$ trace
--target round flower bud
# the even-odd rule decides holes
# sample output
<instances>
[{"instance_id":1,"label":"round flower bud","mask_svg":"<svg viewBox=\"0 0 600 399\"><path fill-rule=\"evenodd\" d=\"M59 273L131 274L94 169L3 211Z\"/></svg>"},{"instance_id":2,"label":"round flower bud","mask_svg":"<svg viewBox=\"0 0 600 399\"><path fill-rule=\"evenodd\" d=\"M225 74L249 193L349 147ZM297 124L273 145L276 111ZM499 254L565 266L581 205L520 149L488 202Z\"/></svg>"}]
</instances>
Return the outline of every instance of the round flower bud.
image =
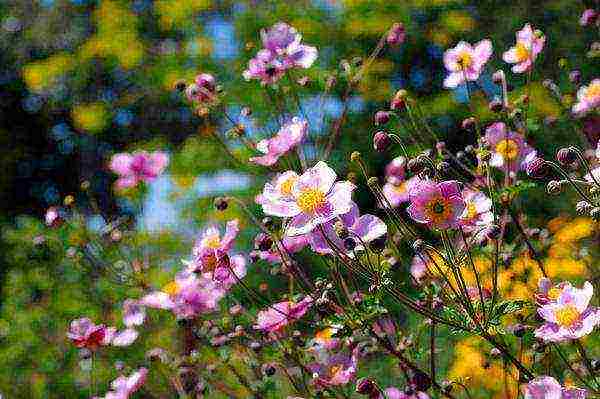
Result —
<instances>
[{"instance_id":1,"label":"round flower bud","mask_svg":"<svg viewBox=\"0 0 600 399\"><path fill-rule=\"evenodd\" d=\"M474 117L471 117L464 119L461 124L462 128L465 130L469 130L475 127L476 123L476 119Z\"/></svg>"},{"instance_id":2,"label":"round flower bud","mask_svg":"<svg viewBox=\"0 0 600 399\"><path fill-rule=\"evenodd\" d=\"M406 36L404 24L400 23L394 23L391 28L386 38L387 43L391 46L395 46L401 44L405 41Z\"/></svg>"},{"instance_id":3,"label":"round flower bud","mask_svg":"<svg viewBox=\"0 0 600 399\"><path fill-rule=\"evenodd\" d=\"M390 116L389 112L385 111L379 111L375 113L374 121L376 126L386 124L390 121Z\"/></svg>"},{"instance_id":4,"label":"round flower bud","mask_svg":"<svg viewBox=\"0 0 600 399\"><path fill-rule=\"evenodd\" d=\"M595 23L598 18L598 14L595 10L590 8L585 10L584 11L581 16L579 22L581 26L589 26Z\"/></svg>"},{"instance_id":5,"label":"round flower bud","mask_svg":"<svg viewBox=\"0 0 600 399\"><path fill-rule=\"evenodd\" d=\"M267 376L272 376L276 373L276 369L275 365L271 363L267 363L267 364L262 365L261 369L264 375L265 374Z\"/></svg>"},{"instance_id":6,"label":"round flower bud","mask_svg":"<svg viewBox=\"0 0 600 399\"><path fill-rule=\"evenodd\" d=\"M534 159L527 163L526 168L526 172L528 176L538 179L543 178L547 175L549 171L549 167L544 159L539 157L535 157Z\"/></svg>"},{"instance_id":7,"label":"round flower bud","mask_svg":"<svg viewBox=\"0 0 600 399\"><path fill-rule=\"evenodd\" d=\"M497 113L501 112L503 108L503 104L501 100L497 99L493 99L489 104L489 109L493 112Z\"/></svg>"},{"instance_id":8,"label":"round flower bud","mask_svg":"<svg viewBox=\"0 0 600 399\"><path fill-rule=\"evenodd\" d=\"M356 162L360 160L361 156L360 152L356 151L355 151L351 153L350 159L352 162Z\"/></svg>"},{"instance_id":9,"label":"round flower bud","mask_svg":"<svg viewBox=\"0 0 600 399\"><path fill-rule=\"evenodd\" d=\"M546 189L547 193L551 195L558 195L561 193L562 189L561 184L559 181L553 180L549 182L548 183Z\"/></svg>"},{"instance_id":10,"label":"round flower bud","mask_svg":"<svg viewBox=\"0 0 600 399\"><path fill-rule=\"evenodd\" d=\"M577 159L577 154L576 150L572 147L565 147L567 148L562 148L558 150L556 157L559 162L564 166L569 166L573 164Z\"/></svg>"},{"instance_id":11,"label":"round flower bud","mask_svg":"<svg viewBox=\"0 0 600 399\"><path fill-rule=\"evenodd\" d=\"M418 239L414 241L412 246L415 253L421 253L425 248L426 243L422 239Z\"/></svg>"},{"instance_id":12,"label":"round flower bud","mask_svg":"<svg viewBox=\"0 0 600 399\"><path fill-rule=\"evenodd\" d=\"M374 149L379 152L384 152L388 149L391 144L391 141L389 136L386 132L382 131L379 131L374 135L373 142Z\"/></svg>"},{"instance_id":13,"label":"round flower bud","mask_svg":"<svg viewBox=\"0 0 600 399\"><path fill-rule=\"evenodd\" d=\"M379 389L374 381L368 378L361 378L357 381L356 386L356 390L355 388L356 393L363 395L368 395L370 396L378 394Z\"/></svg>"},{"instance_id":14,"label":"round flower bud","mask_svg":"<svg viewBox=\"0 0 600 399\"><path fill-rule=\"evenodd\" d=\"M500 85L504 82L505 76L504 71L502 70L498 70L492 75L492 79L495 84Z\"/></svg>"},{"instance_id":15,"label":"round flower bud","mask_svg":"<svg viewBox=\"0 0 600 399\"><path fill-rule=\"evenodd\" d=\"M227 209L228 207L228 201L223 197L217 197L219 198L215 198L214 203L215 208L220 211L223 211Z\"/></svg>"},{"instance_id":16,"label":"round flower bud","mask_svg":"<svg viewBox=\"0 0 600 399\"><path fill-rule=\"evenodd\" d=\"M576 209L577 213L581 215L585 215L589 213L593 207L592 204L587 201L579 201L576 205Z\"/></svg>"},{"instance_id":17,"label":"round flower bud","mask_svg":"<svg viewBox=\"0 0 600 399\"><path fill-rule=\"evenodd\" d=\"M406 90L401 89L397 91L392 100L390 104L390 109L393 110L403 110L405 106L405 102L408 94Z\"/></svg>"},{"instance_id":18,"label":"round flower bud","mask_svg":"<svg viewBox=\"0 0 600 399\"><path fill-rule=\"evenodd\" d=\"M349 235L349 231L347 227L339 220L335 222L334 227L335 232L338 237L343 240L347 238Z\"/></svg>"},{"instance_id":19,"label":"round flower bud","mask_svg":"<svg viewBox=\"0 0 600 399\"><path fill-rule=\"evenodd\" d=\"M595 207L590 210L590 216L593 220L597 222L600 221L600 207Z\"/></svg>"},{"instance_id":20,"label":"round flower bud","mask_svg":"<svg viewBox=\"0 0 600 399\"><path fill-rule=\"evenodd\" d=\"M574 70L569 73L569 81L574 84L579 84L581 80L581 72L578 70Z\"/></svg>"},{"instance_id":21,"label":"round flower bud","mask_svg":"<svg viewBox=\"0 0 600 399\"><path fill-rule=\"evenodd\" d=\"M446 147L446 143L442 141L438 141L440 142L436 142L436 149L440 154Z\"/></svg>"}]
</instances>

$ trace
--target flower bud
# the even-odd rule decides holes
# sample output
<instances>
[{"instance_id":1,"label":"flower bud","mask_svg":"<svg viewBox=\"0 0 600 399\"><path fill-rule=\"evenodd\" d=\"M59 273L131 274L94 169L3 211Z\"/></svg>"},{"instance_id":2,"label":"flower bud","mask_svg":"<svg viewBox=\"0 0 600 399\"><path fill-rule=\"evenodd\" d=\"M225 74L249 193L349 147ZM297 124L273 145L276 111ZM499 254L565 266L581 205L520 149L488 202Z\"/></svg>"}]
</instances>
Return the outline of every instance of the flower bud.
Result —
<instances>
[{"instance_id":1,"label":"flower bud","mask_svg":"<svg viewBox=\"0 0 600 399\"><path fill-rule=\"evenodd\" d=\"M462 128L465 130L469 130L473 129L476 125L476 120L474 117L471 117L464 119L461 124Z\"/></svg>"},{"instance_id":2,"label":"flower bud","mask_svg":"<svg viewBox=\"0 0 600 399\"><path fill-rule=\"evenodd\" d=\"M360 152L356 151L355 151L351 153L350 159L352 162L356 162L360 160L361 156Z\"/></svg>"},{"instance_id":3,"label":"flower bud","mask_svg":"<svg viewBox=\"0 0 600 399\"><path fill-rule=\"evenodd\" d=\"M579 201L576 205L576 209L577 213L581 215L585 215L589 213L593 207L593 205L587 201Z\"/></svg>"},{"instance_id":4,"label":"flower bud","mask_svg":"<svg viewBox=\"0 0 600 399\"><path fill-rule=\"evenodd\" d=\"M497 113L501 112L503 108L503 104L501 100L497 99L493 99L489 104L489 109L493 112Z\"/></svg>"},{"instance_id":5,"label":"flower bud","mask_svg":"<svg viewBox=\"0 0 600 399\"><path fill-rule=\"evenodd\" d=\"M181 80L177 80L174 85L174 89L178 91L179 92L183 92L185 91L187 87L187 82L186 84L185 80L179 79Z\"/></svg>"},{"instance_id":6,"label":"flower bud","mask_svg":"<svg viewBox=\"0 0 600 399\"><path fill-rule=\"evenodd\" d=\"M418 239L414 241L412 246L415 253L419 254L420 253L425 249L425 241L422 240L422 239Z\"/></svg>"},{"instance_id":7,"label":"flower bud","mask_svg":"<svg viewBox=\"0 0 600 399\"><path fill-rule=\"evenodd\" d=\"M359 394L372 396L378 394L379 389L374 381L368 378L361 378L357 381L355 391Z\"/></svg>"},{"instance_id":8,"label":"flower bud","mask_svg":"<svg viewBox=\"0 0 600 399\"><path fill-rule=\"evenodd\" d=\"M379 111L375 114L374 121L376 126L383 125L388 123L390 119L390 115L389 112L385 111Z\"/></svg>"},{"instance_id":9,"label":"flower bud","mask_svg":"<svg viewBox=\"0 0 600 399\"><path fill-rule=\"evenodd\" d=\"M558 195L562 192L561 184L559 181L553 180L549 182L548 183L546 189L547 193L551 195Z\"/></svg>"},{"instance_id":10,"label":"flower bud","mask_svg":"<svg viewBox=\"0 0 600 399\"><path fill-rule=\"evenodd\" d=\"M593 24L597 21L598 17L598 13L593 9L585 9L580 18L579 22L581 26L589 26Z\"/></svg>"},{"instance_id":11,"label":"flower bud","mask_svg":"<svg viewBox=\"0 0 600 399\"><path fill-rule=\"evenodd\" d=\"M573 164L577 159L577 153L574 147L565 147L567 148L562 148L558 150L556 157L559 162L564 166L569 166Z\"/></svg>"},{"instance_id":12,"label":"flower bud","mask_svg":"<svg viewBox=\"0 0 600 399\"><path fill-rule=\"evenodd\" d=\"M581 80L581 72L578 70L574 70L569 73L569 81L574 84L579 84Z\"/></svg>"},{"instance_id":13,"label":"flower bud","mask_svg":"<svg viewBox=\"0 0 600 399\"><path fill-rule=\"evenodd\" d=\"M404 24L400 23L394 23L391 28L386 38L387 43L391 46L395 46L401 44L405 41L406 36Z\"/></svg>"},{"instance_id":14,"label":"flower bud","mask_svg":"<svg viewBox=\"0 0 600 399\"><path fill-rule=\"evenodd\" d=\"M219 198L215 198L214 203L215 208L219 211L223 211L227 209L228 207L228 201L223 197L217 197Z\"/></svg>"},{"instance_id":15,"label":"flower bud","mask_svg":"<svg viewBox=\"0 0 600 399\"><path fill-rule=\"evenodd\" d=\"M600 221L600 207L595 207L590 210L590 216L593 220L597 222Z\"/></svg>"},{"instance_id":16,"label":"flower bud","mask_svg":"<svg viewBox=\"0 0 600 399\"><path fill-rule=\"evenodd\" d=\"M505 76L504 71L502 70L498 70L492 75L492 79L495 84L500 85L504 82Z\"/></svg>"},{"instance_id":17,"label":"flower bud","mask_svg":"<svg viewBox=\"0 0 600 399\"><path fill-rule=\"evenodd\" d=\"M533 178L538 179L544 178L549 172L549 168L546 162L543 158L539 157L535 157L533 160L529 161L526 165L526 171L527 175Z\"/></svg>"},{"instance_id":18,"label":"flower bud","mask_svg":"<svg viewBox=\"0 0 600 399\"><path fill-rule=\"evenodd\" d=\"M379 152L385 152L389 147L391 143L390 137L387 133L383 131L378 131L374 136L373 141L374 149Z\"/></svg>"},{"instance_id":19,"label":"flower bud","mask_svg":"<svg viewBox=\"0 0 600 399\"><path fill-rule=\"evenodd\" d=\"M408 95L407 91L402 89L397 91L392 100L390 104L390 109L393 110L399 111L404 109L406 103L405 102Z\"/></svg>"}]
</instances>

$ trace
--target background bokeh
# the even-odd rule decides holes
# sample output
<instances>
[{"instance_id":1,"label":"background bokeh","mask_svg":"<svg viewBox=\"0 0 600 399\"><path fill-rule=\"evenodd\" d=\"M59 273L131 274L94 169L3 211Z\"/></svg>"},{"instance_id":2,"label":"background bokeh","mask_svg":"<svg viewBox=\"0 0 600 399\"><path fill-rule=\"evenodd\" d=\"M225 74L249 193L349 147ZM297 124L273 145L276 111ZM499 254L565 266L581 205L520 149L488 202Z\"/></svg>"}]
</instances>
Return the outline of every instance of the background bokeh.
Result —
<instances>
[{"instance_id":1,"label":"background bokeh","mask_svg":"<svg viewBox=\"0 0 600 399\"><path fill-rule=\"evenodd\" d=\"M241 217L234 209L218 214L212 208L212 196L232 191L243 197L255 194L265 178L258 169L237 166L224 156L209 134L214 129L229 130L228 122L211 115L200 119L174 86L179 79L191 80L200 71L214 74L225 91L229 113L237 116L242 106L251 106L254 118L245 125L252 138L264 137L272 126L272 110L258 83L242 80L242 71L259 46L259 30L281 20L295 26L302 34L306 43L319 47L319 59L307 73L312 82L303 90L301 101L315 135L323 134L328 124L319 123L322 113L328 123L342 114L341 92L332 91L321 110L318 96L329 74L339 71L340 62L366 56L394 21L406 24L408 40L398 49L385 49L349 102L350 116L330 161L342 175L348 171L347 154L359 149L377 172L391 158L372 154L372 113L384 106L396 90L403 87L419 98L430 122L451 148L460 148L470 141L458 127L467 113L466 92L442 90L444 49L463 39L472 42L488 37L495 43L495 57L472 100L482 120L491 118L485 102L497 94L490 77L495 68L503 66L498 55L514 41L514 32L529 21L546 33L548 45L536 69L531 95L540 123L531 127L536 148L550 155L563 143L573 141L573 135L559 123L549 128L540 122L547 116L560 116L563 110L540 86L542 75L568 87L567 71L576 67L588 78L598 67L585 55L593 34L577 24L584 3L570 0L525 1L377 0L249 1L181 0L5 0L0 3L0 221L2 226L0 249L0 390L7 398L57 398L86 397L85 374L78 366L77 353L63 337L69 321L82 315L111 324L120 318L118 304L133 292L126 284L115 285L81 262L80 255L68 251L105 227L105 221L123 213L136 216L136 228L122 239L134 249L125 255L117 247L97 251L97 268L109 263L115 267L123 257L152 262L155 282L166 281L169 271L189 252L194 236L206 222ZM115 152L142 148L168 150L171 156L170 172L151 184L142 199L133 195L112 195L113 175L106 169L107 159ZM169 342L174 321L168 316L152 315L166 327L146 332L148 342L129 350L117 350L105 357L105 381L111 379L113 360L142 361L145 349ZM73 195L83 214L79 224L48 230L42 222L47 207L61 204L67 195ZM533 192L523 206L531 206L530 215L546 220L559 215L565 204L538 200L540 193ZM372 204L366 192L359 192L358 200L367 210ZM525 78L510 76L511 83L518 88ZM254 284L269 276L250 276ZM245 232L242 241L251 242L251 232ZM233 149L243 155L244 148L234 144Z\"/></svg>"}]
</instances>

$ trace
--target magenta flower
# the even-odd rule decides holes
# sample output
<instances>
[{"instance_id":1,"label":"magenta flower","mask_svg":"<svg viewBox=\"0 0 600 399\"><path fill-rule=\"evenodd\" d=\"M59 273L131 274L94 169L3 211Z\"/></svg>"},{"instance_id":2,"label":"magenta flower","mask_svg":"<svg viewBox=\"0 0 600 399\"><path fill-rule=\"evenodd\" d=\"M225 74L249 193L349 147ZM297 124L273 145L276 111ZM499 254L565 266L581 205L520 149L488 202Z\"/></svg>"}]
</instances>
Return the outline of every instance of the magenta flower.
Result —
<instances>
[{"instance_id":1,"label":"magenta flower","mask_svg":"<svg viewBox=\"0 0 600 399\"><path fill-rule=\"evenodd\" d=\"M561 386L553 377L547 376L540 376L530 381L524 389L524 399L585 399L587 396L587 392L585 389L573 388L566 388Z\"/></svg>"},{"instance_id":2,"label":"magenta flower","mask_svg":"<svg viewBox=\"0 0 600 399\"><path fill-rule=\"evenodd\" d=\"M248 69L242 74L246 80L255 79L259 79L264 84L271 84L279 80L287 70L295 68L309 68L317 58L318 52L315 47L301 44L301 35L292 27L287 24L281 22L276 24L271 29L261 31L261 36L264 48L257 53L256 57L249 61Z\"/></svg>"},{"instance_id":3,"label":"magenta flower","mask_svg":"<svg viewBox=\"0 0 600 399\"><path fill-rule=\"evenodd\" d=\"M579 22L581 26L589 26L597 22L598 20L598 13L593 9L588 8L584 10L580 17L580 18Z\"/></svg>"},{"instance_id":4,"label":"magenta flower","mask_svg":"<svg viewBox=\"0 0 600 399\"><path fill-rule=\"evenodd\" d=\"M397 207L401 204L410 200L409 193L412 189L420 184L422 180L417 176L412 177L407 180L399 181L398 178L388 176L388 182L382 187L382 191L387 201L393 207ZM387 203L380 204L381 207L387 207Z\"/></svg>"},{"instance_id":5,"label":"magenta flower","mask_svg":"<svg viewBox=\"0 0 600 399\"><path fill-rule=\"evenodd\" d=\"M465 208L460 218L461 225L464 231L468 233L481 231L483 228L492 224L494 219L492 211L492 201L483 192L465 188L462 192L462 197L465 202Z\"/></svg>"},{"instance_id":6,"label":"magenta flower","mask_svg":"<svg viewBox=\"0 0 600 399\"><path fill-rule=\"evenodd\" d=\"M587 281L581 289L577 289L569 284L565 284L557 288L561 292L549 290L548 295L549 299L557 294L557 298L541 306L538 310L538 314L545 320L545 324L535 330L535 336L545 341L558 342L580 338L591 333L597 324L600 323L600 309L589 305L591 299L593 295L593 286Z\"/></svg>"},{"instance_id":7,"label":"magenta flower","mask_svg":"<svg viewBox=\"0 0 600 399\"><path fill-rule=\"evenodd\" d=\"M432 181L423 181L409 192L410 204L407 211L411 218L417 222L426 224L430 227L442 229L455 228L460 225L459 217L461 216L465 208L465 203L462 198L458 183L452 180L439 183Z\"/></svg>"},{"instance_id":8,"label":"magenta flower","mask_svg":"<svg viewBox=\"0 0 600 399\"><path fill-rule=\"evenodd\" d=\"M406 158L402 156L398 156L385 166L385 176L387 181L393 184L401 184L405 179Z\"/></svg>"},{"instance_id":9,"label":"magenta flower","mask_svg":"<svg viewBox=\"0 0 600 399\"><path fill-rule=\"evenodd\" d=\"M119 177L115 184L118 189L135 187L140 182L150 182L160 175L164 170L169 162L169 158L167 154L159 151L149 153L145 151L137 151L132 153L119 153L112 156L110 163L110 169L115 173L119 175Z\"/></svg>"},{"instance_id":10,"label":"magenta flower","mask_svg":"<svg viewBox=\"0 0 600 399\"><path fill-rule=\"evenodd\" d=\"M264 139L257 143L257 150L266 155L255 157L251 157L249 161L265 166L271 166L275 164L280 157L286 154L298 146L305 138L308 130L308 126L307 122L296 117L292 121L283 125L276 135L269 139Z\"/></svg>"},{"instance_id":11,"label":"magenta flower","mask_svg":"<svg viewBox=\"0 0 600 399\"><path fill-rule=\"evenodd\" d=\"M146 380L148 372L147 368L140 368L128 377L122 375L116 379L111 384L111 390L104 397L104 399L127 399L141 387ZM98 399L102 398L94 398Z\"/></svg>"},{"instance_id":12,"label":"magenta flower","mask_svg":"<svg viewBox=\"0 0 600 399\"><path fill-rule=\"evenodd\" d=\"M63 221L63 217L61 209L55 206L50 206L47 210L45 214L45 222L48 227L55 227L59 226L62 222Z\"/></svg>"},{"instance_id":13,"label":"magenta flower","mask_svg":"<svg viewBox=\"0 0 600 399\"><path fill-rule=\"evenodd\" d=\"M155 291L143 297L140 302L143 306L161 309L171 310L179 319L192 319L201 314L211 313L217 309L218 303L226 293L224 289L212 279L208 279L194 274L185 274L177 276L175 280L164 287L162 291Z\"/></svg>"},{"instance_id":14,"label":"magenta flower","mask_svg":"<svg viewBox=\"0 0 600 399\"><path fill-rule=\"evenodd\" d=\"M263 211L267 214L280 217L288 217L292 218L286 229L286 235L291 236L300 235L308 233L318 226L350 211L353 203L351 197L352 193L355 188L354 184L346 181L342 182L335 182L337 175L325 162L321 161L294 180L293 175L289 175L290 181L280 187L281 192L286 192L285 196L278 196L277 188L267 183L263 191L262 202Z\"/></svg>"},{"instance_id":15,"label":"magenta flower","mask_svg":"<svg viewBox=\"0 0 600 399\"><path fill-rule=\"evenodd\" d=\"M492 152L492 156L490 161L490 165L502 169L506 172L515 172L525 169L527 156L534 150L526 143L522 135L513 131L509 131L504 123L500 122L496 122L486 128L485 138Z\"/></svg>"},{"instance_id":16,"label":"magenta flower","mask_svg":"<svg viewBox=\"0 0 600 399\"><path fill-rule=\"evenodd\" d=\"M600 108L600 79L593 79L588 86L583 86L578 90L577 95L577 101L572 108L572 112L577 115L582 115L588 112Z\"/></svg>"},{"instance_id":17,"label":"magenta flower","mask_svg":"<svg viewBox=\"0 0 600 399\"><path fill-rule=\"evenodd\" d=\"M539 35L532 28L530 24L526 24L522 29L516 33L516 44L503 54L503 60L508 63L515 64L512 68L513 73L522 73L531 69L535 60L544 47L545 41L545 36Z\"/></svg>"},{"instance_id":18,"label":"magenta flower","mask_svg":"<svg viewBox=\"0 0 600 399\"><path fill-rule=\"evenodd\" d=\"M352 203L351 209L347 214L340 215L339 219L332 220L323 225L323 231L319 230L313 230L310 236L310 242L312 250L320 254L330 254L334 252L330 243L336 248L335 252L343 252L352 257L352 251L348 251L344 245L344 241L336 233L334 226L337 220L340 220L347 229L349 233L348 237L353 238L356 242L356 246L353 251L360 251L364 250L364 244L368 243L386 234L387 232L387 226L382 220L375 216L368 214L359 216L359 211L357 205Z\"/></svg>"},{"instance_id":19,"label":"magenta flower","mask_svg":"<svg viewBox=\"0 0 600 399\"><path fill-rule=\"evenodd\" d=\"M297 253L306 247L310 243L309 235L301 235L290 237L287 236L282 238L278 244L274 244L268 251L258 251L259 258L273 264L281 263L281 255L280 251L282 251L284 255Z\"/></svg>"},{"instance_id":20,"label":"magenta flower","mask_svg":"<svg viewBox=\"0 0 600 399\"><path fill-rule=\"evenodd\" d=\"M380 399L431 399L425 392L416 392L413 394L408 394L395 387L390 387L384 390L384 396L380 396Z\"/></svg>"},{"instance_id":21,"label":"magenta flower","mask_svg":"<svg viewBox=\"0 0 600 399\"><path fill-rule=\"evenodd\" d=\"M214 76L206 73L203 73L196 76L195 81L187 87L186 91L186 95L188 100L197 102L202 103L210 102L215 97L216 87L216 82Z\"/></svg>"},{"instance_id":22,"label":"magenta flower","mask_svg":"<svg viewBox=\"0 0 600 399\"><path fill-rule=\"evenodd\" d=\"M67 337L71 340L76 347L81 348L86 348L91 350L95 350L100 346L108 345L110 340L107 340L107 329L105 325L96 325L88 318L81 318L72 321L70 325L70 329L67 333Z\"/></svg>"},{"instance_id":23,"label":"magenta flower","mask_svg":"<svg viewBox=\"0 0 600 399\"><path fill-rule=\"evenodd\" d=\"M313 301L311 297L306 297L299 302L285 301L279 302L271 306L265 310L258 312L256 323L253 328L264 332L277 334L281 332L285 326L299 319L304 316L312 305Z\"/></svg>"},{"instance_id":24,"label":"magenta flower","mask_svg":"<svg viewBox=\"0 0 600 399\"><path fill-rule=\"evenodd\" d=\"M307 367L313 374L313 379L312 383L318 388L324 388L343 385L347 384L355 378L357 370L357 355L354 353L349 353L344 351L329 356L322 362L316 362L308 365Z\"/></svg>"},{"instance_id":25,"label":"magenta flower","mask_svg":"<svg viewBox=\"0 0 600 399\"><path fill-rule=\"evenodd\" d=\"M493 50L491 41L486 39L479 42L474 46L464 41L459 42L456 47L447 50L444 54L444 64L449 73L444 82L444 88L455 88L460 85L465 83L465 81L474 81L478 79L485 65L488 61L492 54Z\"/></svg>"}]
</instances>

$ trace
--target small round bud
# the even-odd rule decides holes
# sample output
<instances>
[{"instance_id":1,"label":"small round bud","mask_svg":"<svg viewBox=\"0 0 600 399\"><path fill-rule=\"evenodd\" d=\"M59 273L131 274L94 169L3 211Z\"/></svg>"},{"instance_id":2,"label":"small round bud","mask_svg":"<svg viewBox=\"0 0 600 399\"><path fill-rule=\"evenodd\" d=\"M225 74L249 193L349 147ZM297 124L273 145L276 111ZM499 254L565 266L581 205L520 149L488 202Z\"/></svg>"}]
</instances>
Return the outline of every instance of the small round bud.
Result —
<instances>
[{"instance_id":1,"label":"small round bud","mask_svg":"<svg viewBox=\"0 0 600 399\"><path fill-rule=\"evenodd\" d=\"M405 41L406 35L405 28L402 23L394 23L391 28L386 38L386 42L391 46L396 46L401 44Z\"/></svg>"},{"instance_id":2,"label":"small round bud","mask_svg":"<svg viewBox=\"0 0 600 399\"><path fill-rule=\"evenodd\" d=\"M493 112L498 113L502 111L503 109L503 105L502 101L498 99L493 99L489 104L489 109Z\"/></svg>"},{"instance_id":3,"label":"small round bud","mask_svg":"<svg viewBox=\"0 0 600 399\"><path fill-rule=\"evenodd\" d=\"M581 81L581 72L578 70L574 70L569 73L569 81L574 84L579 84Z\"/></svg>"},{"instance_id":4,"label":"small round bud","mask_svg":"<svg viewBox=\"0 0 600 399\"><path fill-rule=\"evenodd\" d=\"M562 148L558 150L556 157L557 160L564 166L569 166L573 164L577 159L577 153L574 147L565 147L567 148Z\"/></svg>"},{"instance_id":5,"label":"small round bud","mask_svg":"<svg viewBox=\"0 0 600 399\"><path fill-rule=\"evenodd\" d=\"M495 358L500 357L502 352L497 348L492 348L490 351L490 356Z\"/></svg>"},{"instance_id":6,"label":"small round bud","mask_svg":"<svg viewBox=\"0 0 600 399\"><path fill-rule=\"evenodd\" d=\"M356 151L355 151L351 153L350 159L352 162L356 162L360 160L361 156L360 152Z\"/></svg>"},{"instance_id":7,"label":"small round bud","mask_svg":"<svg viewBox=\"0 0 600 399\"><path fill-rule=\"evenodd\" d=\"M593 220L597 222L600 221L600 207L595 207L590 210L590 216Z\"/></svg>"},{"instance_id":8,"label":"small round bud","mask_svg":"<svg viewBox=\"0 0 600 399\"><path fill-rule=\"evenodd\" d=\"M438 141L440 142L436 142L436 149L440 154L446 147L446 143L442 141Z\"/></svg>"},{"instance_id":9,"label":"small round bud","mask_svg":"<svg viewBox=\"0 0 600 399\"><path fill-rule=\"evenodd\" d=\"M374 135L373 140L373 145L375 150L379 152L384 152L388 149L391 144L391 141L389 136L386 132L382 131L379 131Z\"/></svg>"},{"instance_id":10,"label":"small round bud","mask_svg":"<svg viewBox=\"0 0 600 399\"><path fill-rule=\"evenodd\" d=\"M217 197L219 198L215 198L214 203L215 208L219 211L223 211L227 209L228 207L228 201L223 197Z\"/></svg>"},{"instance_id":11,"label":"small round bud","mask_svg":"<svg viewBox=\"0 0 600 399\"><path fill-rule=\"evenodd\" d=\"M374 122L376 126L383 125L388 123L390 119L390 113L386 111L377 111L374 117Z\"/></svg>"},{"instance_id":12,"label":"small round bud","mask_svg":"<svg viewBox=\"0 0 600 399\"><path fill-rule=\"evenodd\" d=\"M355 389L356 393L363 395L368 395L370 396L378 394L379 389L374 381L368 378L361 378L357 381Z\"/></svg>"},{"instance_id":13,"label":"small round bud","mask_svg":"<svg viewBox=\"0 0 600 399\"><path fill-rule=\"evenodd\" d=\"M336 234L339 238L343 240L347 238L349 235L349 231L342 221L339 220L335 222L334 226L334 230Z\"/></svg>"},{"instance_id":14,"label":"small round bud","mask_svg":"<svg viewBox=\"0 0 600 399\"><path fill-rule=\"evenodd\" d=\"M355 239L351 237L346 237L348 238L344 239L343 243L346 250L350 251L354 250L357 244L356 243Z\"/></svg>"},{"instance_id":15,"label":"small round bud","mask_svg":"<svg viewBox=\"0 0 600 399\"><path fill-rule=\"evenodd\" d=\"M407 91L403 89L401 89L396 92L390 104L390 109L393 110L399 111L404 109L406 104L406 100L408 95Z\"/></svg>"},{"instance_id":16,"label":"small round bud","mask_svg":"<svg viewBox=\"0 0 600 399\"><path fill-rule=\"evenodd\" d=\"M66 206L70 206L74 204L75 203L75 199L73 195L67 195L64 199L64 205Z\"/></svg>"},{"instance_id":17,"label":"small round bud","mask_svg":"<svg viewBox=\"0 0 600 399\"><path fill-rule=\"evenodd\" d=\"M579 201L576 205L576 209L577 213L581 215L585 215L589 213L593 207L593 205L587 201Z\"/></svg>"},{"instance_id":18,"label":"small round bud","mask_svg":"<svg viewBox=\"0 0 600 399\"><path fill-rule=\"evenodd\" d=\"M544 178L548 174L549 170L548 165L544 159L539 157L535 157L535 158L526 164L526 171L527 175L533 178L538 179Z\"/></svg>"},{"instance_id":19,"label":"small round bud","mask_svg":"<svg viewBox=\"0 0 600 399\"><path fill-rule=\"evenodd\" d=\"M420 239L418 239L414 241L412 246L415 253L422 253L425 248L426 242Z\"/></svg>"},{"instance_id":20,"label":"small round bud","mask_svg":"<svg viewBox=\"0 0 600 399\"><path fill-rule=\"evenodd\" d=\"M546 189L547 193L551 195L558 195L561 193L562 189L561 184L559 181L553 180L549 182L548 183Z\"/></svg>"},{"instance_id":21,"label":"small round bud","mask_svg":"<svg viewBox=\"0 0 600 399\"><path fill-rule=\"evenodd\" d=\"M85 180L81 183L80 187L82 191L87 191L90 187L91 184L90 183L88 180Z\"/></svg>"},{"instance_id":22,"label":"small round bud","mask_svg":"<svg viewBox=\"0 0 600 399\"><path fill-rule=\"evenodd\" d=\"M272 376L276 373L276 369L275 365L271 363L266 363L268 364L265 364L261 367L263 374L270 377L271 376Z\"/></svg>"},{"instance_id":23,"label":"small round bud","mask_svg":"<svg viewBox=\"0 0 600 399\"><path fill-rule=\"evenodd\" d=\"M464 119L461 124L462 128L465 130L469 130L473 129L476 125L476 120L474 117L471 117Z\"/></svg>"},{"instance_id":24,"label":"small round bud","mask_svg":"<svg viewBox=\"0 0 600 399\"><path fill-rule=\"evenodd\" d=\"M502 70L498 70L492 75L492 79L495 84L500 85L504 82L505 76L504 71Z\"/></svg>"}]
</instances>

